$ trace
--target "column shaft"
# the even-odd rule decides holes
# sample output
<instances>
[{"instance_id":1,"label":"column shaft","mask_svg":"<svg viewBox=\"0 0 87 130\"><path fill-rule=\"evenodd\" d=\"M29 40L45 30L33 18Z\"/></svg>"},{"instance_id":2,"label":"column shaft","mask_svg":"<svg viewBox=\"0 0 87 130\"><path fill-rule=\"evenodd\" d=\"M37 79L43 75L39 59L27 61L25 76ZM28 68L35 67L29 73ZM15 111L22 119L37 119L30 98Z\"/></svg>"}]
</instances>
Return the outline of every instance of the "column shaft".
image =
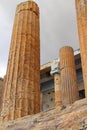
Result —
<instances>
[{"instance_id":1,"label":"column shaft","mask_svg":"<svg viewBox=\"0 0 87 130\"><path fill-rule=\"evenodd\" d=\"M60 49L60 64L61 78L61 82L62 98L62 102L64 106L66 106L70 104L79 99L77 83L76 72L75 67L74 54L73 49L70 47L67 46Z\"/></svg>"},{"instance_id":2,"label":"column shaft","mask_svg":"<svg viewBox=\"0 0 87 130\"><path fill-rule=\"evenodd\" d=\"M85 91L85 95L87 98L87 1L85 0L75 0L76 2L76 6L77 18L78 30L79 38L80 48L81 58L82 64L83 76Z\"/></svg>"},{"instance_id":3,"label":"column shaft","mask_svg":"<svg viewBox=\"0 0 87 130\"><path fill-rule=\"evenodd\" d=\"M14 24L13 29L12 38L11 43L7 69L5 85L4 97L3 104L3 108L2 112L5 113L5 116L8 120L17 118L32 114L37 113L40 111L40 45L39 18L39 9L36 3L32 1L28 1L18 5L17 7Z\"/></svg>"}]
</instances>

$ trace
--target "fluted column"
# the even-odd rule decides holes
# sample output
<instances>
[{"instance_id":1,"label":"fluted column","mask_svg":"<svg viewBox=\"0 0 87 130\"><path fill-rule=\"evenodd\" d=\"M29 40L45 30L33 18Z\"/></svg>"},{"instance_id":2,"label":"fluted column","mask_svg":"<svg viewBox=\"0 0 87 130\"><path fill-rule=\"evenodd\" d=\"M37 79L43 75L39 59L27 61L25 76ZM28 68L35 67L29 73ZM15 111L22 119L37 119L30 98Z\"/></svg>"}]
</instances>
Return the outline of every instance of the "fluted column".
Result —
<instances>
[{"instance_id":1,"label":"fluted column","mask_svg":"<svg viewBox=\"0 0 87 130\"><path fill-rule=\"evenodd\" d=\"M14 24L13 26L13 30L11 43L9 56L8 63L7 71L6 75L5 88L4 94L3 107L2 114L3 114L5 119L8 120L17 118L32 114L37 113L40 111L40 38L39 15L39 10L38 6L35 2L31 1L27 1L20 4L17 7Z\"/></svg>"},{"instance_id":2,"label":"fluted column","mask_svg":"<svg viewBox=\"0 0 87 130\"><path fill-rule=\"evenodd\" d=\"M62 106L62 102L61 93L61 87L60 76L60 72L59 65L58 61L55 61L55 59L51 65L51 72L50 73L53 77L54 75L54 84L55 98L55 105L58 106Z\"/></svg>"},{"instance_id":3,"label":"fluted column","mask_svg":"<svg viewBox=\"0 0 87 130\"><path fill-rule=\"evenodd\" d=\"M76 76L75 64L74 57L74 53L72 48L68 46L61 48L60 51L60 68L61 78L61 82L62 98L62 102L64 106L66 106L73 103L74 102L79 99L78 90L78 88Z\"/></svg>"},{"instance_id":4,"label":"fluted column","mask_svg":"<svg viewBox=\"0 0 87 130\"><path fill-rule=\"evenodd\" d=\"M77 19L78 29L79 38L80 48L81 58L82 64L83 76L85 91L85 95L87 98L87 0L75 0L76 4Z\"/></svg>"}]
</instances>

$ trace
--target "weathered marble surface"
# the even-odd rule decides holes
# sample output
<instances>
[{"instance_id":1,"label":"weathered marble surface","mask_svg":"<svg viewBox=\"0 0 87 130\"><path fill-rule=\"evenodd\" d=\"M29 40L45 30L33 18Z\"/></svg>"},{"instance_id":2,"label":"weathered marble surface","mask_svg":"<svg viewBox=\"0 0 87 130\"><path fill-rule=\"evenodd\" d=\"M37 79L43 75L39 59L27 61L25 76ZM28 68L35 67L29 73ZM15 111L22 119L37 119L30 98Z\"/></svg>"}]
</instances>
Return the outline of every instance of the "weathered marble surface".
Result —
<instances>
[{"instance_id":1,"label":"weathered marble surface","mask_svg":"<svg viewBox=\"0 0 87 130\"><path fill-rule=\"evenodd\" d=\"M0 111L1 113L2 101L2 96L3 84L3 78L0 78Z\"/></svg>"},{"instance_id":2,"label":"weathered marble surface","mask_svg":"<svg viewBox=\"0 0 87 130\"><path fill-rule=\"evenodd\" d=\"M25 1L27 2L20 3L17 7L15 17L12 34L10 49L8 60L8 64L7 68L5 84L4 85L3 102L2 109L2 113L4 117L4 120L9 120L14 119L25 116L35 114L39 112L40 112L40 36L39 17L39 8L37 4L35 2L31 1Z\"/></svg>"},{"instance_id":3,"label":"weathered marble surface","mask_svg":"<svg viewBox=\"0 0 87 130\"><path fill-rule=\"evenodd\" d=\"M86 61L87 57L87 0L75 0L76 6L77 21L78 29L79 40L80 48L81 60L82 64L83 76L84 83L85 93L86 98L87 96L87 59Z\"/></svg>"},{"instance_id":4,"label":"weathered marble surface","mask_svg":"<svg viewBox=\"0 0 87 130\"><path fill-rule=\"evenodd\" d=\"M78 86L77 81L76 70L75 65L74 52L73 48L69 46L65 46L61 48L60 51L60 74L61 80L60 78L61 82L61 88L62 92L61 90L62 100L62 104L65 106L69 105L73 103L79 99Z\"/></svg>"},{"instance_id":5,"label":"weathered marble surface","mask_svg":"<svg viewBox=\"0 0 87 130\"><path fill-rule=\"evenodd\" d=\"M0 123L0 130L86 130L87 128L87 99L83 99L83 100L78 101L73 104L72 105L67 107L66 109L62 108L62 110L58 107L54 109L50 110L46 112L42 112L38 114L30 116L22 117L24 118L17 119L13 121L4 123L5 124Z\"/></svg>"}]
</instances>

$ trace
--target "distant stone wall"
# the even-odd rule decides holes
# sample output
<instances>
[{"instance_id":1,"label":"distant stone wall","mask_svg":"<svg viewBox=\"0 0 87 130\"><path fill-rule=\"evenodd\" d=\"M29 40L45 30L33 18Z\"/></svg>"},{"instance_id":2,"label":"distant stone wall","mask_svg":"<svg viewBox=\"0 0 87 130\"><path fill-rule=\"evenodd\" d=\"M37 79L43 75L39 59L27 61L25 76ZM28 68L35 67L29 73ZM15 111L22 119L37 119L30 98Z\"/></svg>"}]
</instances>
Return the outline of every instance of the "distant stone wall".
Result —
<instances>
[{"instance_id":1,"label":"distant stone wall","mask_svg":"<svg viewBox=\"0 0 87 130\"><path fill-rule=\"evenodd\" d=\"M55 98L54 93L55 95L54 90L50 90L48 91L47 91L43 93L42 94L42 100L41 107L42 111L51 109L51 108L55 107L55 101L54 96Z\"/></svg>"},{"instance_id":2,"label":"distant stone wall","mask_svg":"<svg viewBox=\"0 0 87 130\"><path fill-rule=\"evenodd\" d=\"M3 80L4 79L0 78L0 111L1 113L1 109L2 97L2 86Z\"/></svg>"}]
</instances>

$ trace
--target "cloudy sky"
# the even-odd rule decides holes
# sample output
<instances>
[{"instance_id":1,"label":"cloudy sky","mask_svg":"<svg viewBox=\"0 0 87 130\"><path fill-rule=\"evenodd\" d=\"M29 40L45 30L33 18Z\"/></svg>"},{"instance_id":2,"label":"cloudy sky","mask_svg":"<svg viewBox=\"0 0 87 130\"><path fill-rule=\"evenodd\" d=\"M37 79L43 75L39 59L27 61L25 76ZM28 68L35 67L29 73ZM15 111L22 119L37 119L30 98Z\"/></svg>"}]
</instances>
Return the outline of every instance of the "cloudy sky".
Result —
<instances>
[{"instance_id":1,"label":"cloudy sky","mask_svg":"<svg viewBox=\"0 0 87 130\"><path fill-rule=\"evenodd\" d=\"M75 50L79 48L79 44L78 39L77 29L75 4L75 0L36 0L40 8L40 29L41 35L40 33L41 45L41 64L44 64L57 58L58 57L59 49L63 46L68 45L72 46ZM11 38L12 28L13 23L14 19L15 11L17 4L24 1L25 0L0 0L0 77L2 77L5 75L6 71L8 56Z\"/></svg>"}]
</instances>

